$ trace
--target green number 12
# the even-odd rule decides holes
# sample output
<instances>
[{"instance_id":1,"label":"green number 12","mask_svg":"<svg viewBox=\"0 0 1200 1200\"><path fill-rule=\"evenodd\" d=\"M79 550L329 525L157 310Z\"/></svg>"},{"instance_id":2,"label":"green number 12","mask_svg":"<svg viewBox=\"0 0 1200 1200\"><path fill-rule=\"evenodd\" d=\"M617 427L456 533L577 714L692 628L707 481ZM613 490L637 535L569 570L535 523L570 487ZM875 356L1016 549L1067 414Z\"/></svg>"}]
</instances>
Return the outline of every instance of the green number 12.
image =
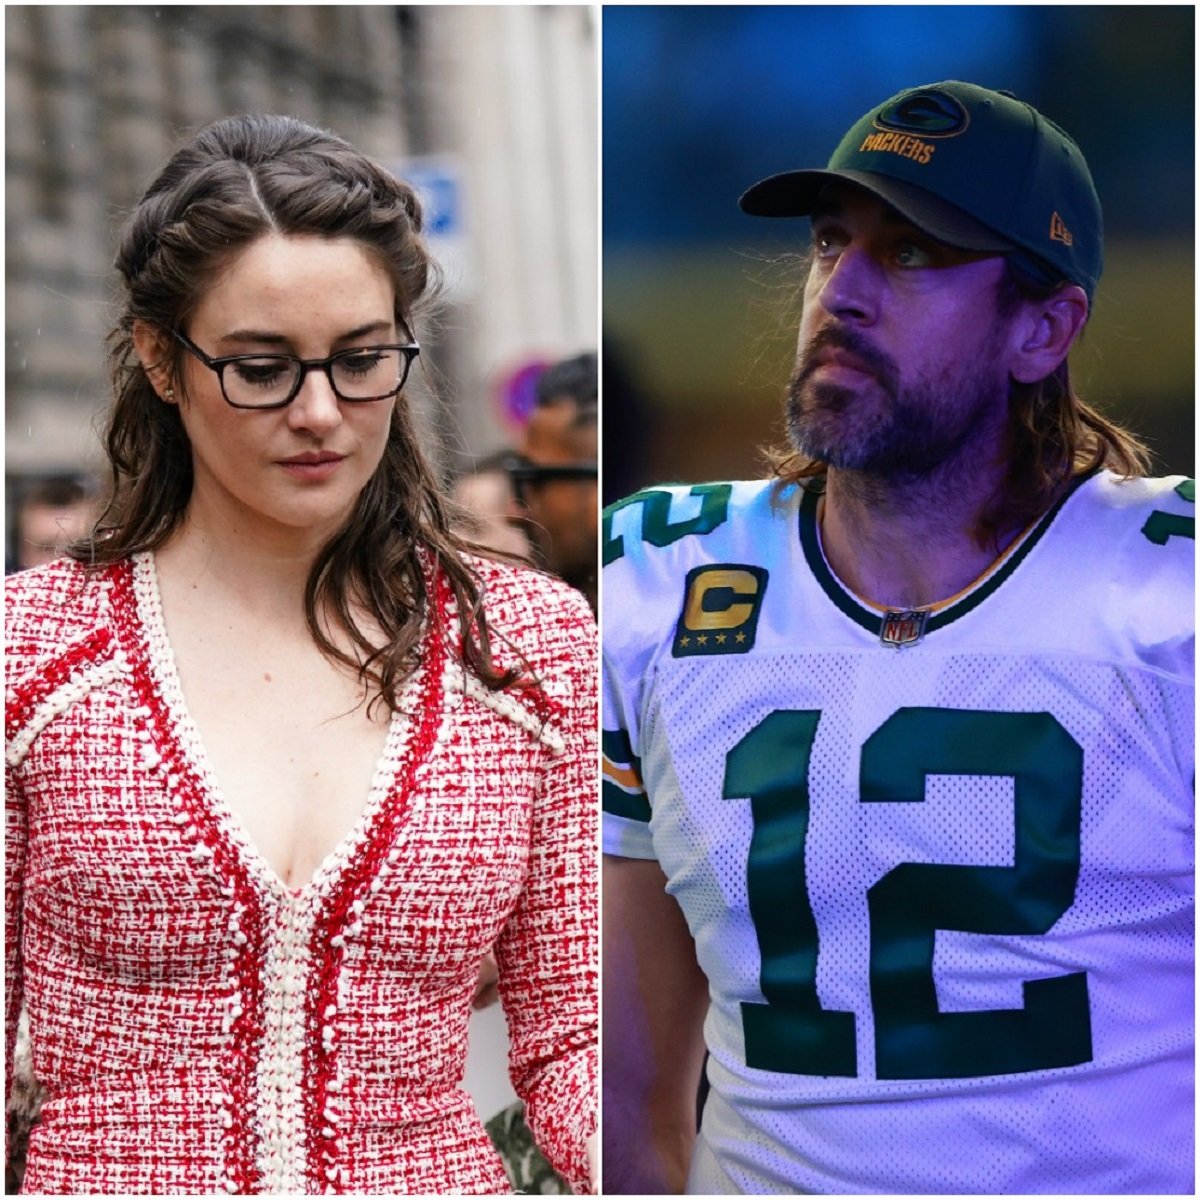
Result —
<instances>
[{"instance_id":1,"label":"green number 12","mask_svg":"<svg viewBox=\"0 0 1200 1200\"><path fill-rule=\"evenodd\" d=\"M1048 713L1003 713L927 708L901 708L866 740L859 763L861 802L921 803L927 774L1012 776L1015 795L1015 856L1011 868L900 863L869 888L870 988L875 1034L876 1076L881 1079L958 1078L1042 1070L1085 1063L1093 1057L1086 972L1025 981L1020 1009L942 1013L932 973L937 929L1004 935L1045 934L1074 901L1080 858L1082 750L1060 723ZM808 897L804 853L809 811L808 767L821 712L782 709L768 715L736 745L727 757L723 794L726 799L750 798L754 824L747 869L749 908L761 949L761 989L767 1004L742 1003L747 1065L792 1074L854 1076L857 1071L854 1013L822 1009L816 990L818 932Z\"/></svg>"}]
</instances>

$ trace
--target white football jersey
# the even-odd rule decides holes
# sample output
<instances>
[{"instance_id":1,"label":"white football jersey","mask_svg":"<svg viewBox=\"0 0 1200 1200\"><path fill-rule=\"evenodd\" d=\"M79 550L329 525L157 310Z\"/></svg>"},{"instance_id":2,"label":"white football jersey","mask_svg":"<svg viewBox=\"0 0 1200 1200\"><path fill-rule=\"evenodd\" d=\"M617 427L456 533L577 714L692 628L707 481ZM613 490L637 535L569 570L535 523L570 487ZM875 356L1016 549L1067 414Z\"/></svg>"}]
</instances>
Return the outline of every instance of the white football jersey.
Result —
<instances>
[{"instance_id":1,"label":"white football jersey","mask_svg":"<svg viewBox=\"0 0 1200 1200\"><path fill-rule=\"evenodd\" d=\"M846 591L823 560L817 521L820 483L775 494L769 482L725 483L644 491L608 510L604 535L605 852L659 861L685 917L710 986L708 1096L688 1185L691 1193L1193 1193L1194 484L1180 479L1124 481L1102 472L1082 481L973 588L927 614L877 611Z\"/></svg>"}]
</instances>

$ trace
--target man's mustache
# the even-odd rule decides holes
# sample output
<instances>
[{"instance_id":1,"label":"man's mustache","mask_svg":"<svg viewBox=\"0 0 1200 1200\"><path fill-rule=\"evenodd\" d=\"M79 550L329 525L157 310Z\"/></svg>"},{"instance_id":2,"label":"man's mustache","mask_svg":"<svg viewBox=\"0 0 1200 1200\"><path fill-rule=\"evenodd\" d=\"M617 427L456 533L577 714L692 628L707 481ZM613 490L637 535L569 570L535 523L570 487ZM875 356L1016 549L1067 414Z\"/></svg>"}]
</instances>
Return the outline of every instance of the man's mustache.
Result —
<instances>
[{"instance_id":1,"label":"man's mustache","mask_svg":"<svg viewBox=\"0 0 1200 1200\"><path fill-rule=\"evenodd\" d=\"M822 353L829 351L840 351L855 360L854 365L875 376L885 390L894 394L899 388L899 369L892 358L875 347L862 335L840 326L826 326L817 333L802 351L793 380L793 387L799 387L817 369Z\"/></svg>"}]
</instances>

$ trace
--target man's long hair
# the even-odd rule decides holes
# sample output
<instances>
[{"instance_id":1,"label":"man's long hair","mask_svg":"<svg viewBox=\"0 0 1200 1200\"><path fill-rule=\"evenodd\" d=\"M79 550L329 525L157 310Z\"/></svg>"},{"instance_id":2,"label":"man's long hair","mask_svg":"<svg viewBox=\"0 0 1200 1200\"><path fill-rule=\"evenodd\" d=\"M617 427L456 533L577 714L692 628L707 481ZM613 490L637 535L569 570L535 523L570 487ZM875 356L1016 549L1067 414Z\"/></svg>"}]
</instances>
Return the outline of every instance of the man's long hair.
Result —
<instances>
[{"instance_id":1,"label":"man's long hair","mask_svg":"<svg viewBox=\"0 0 1200 1200\"><path fill-rule=\"evenodd\" d=\"M1005 457L1008 469L994 496L979 516L974 533L979 546L989 546L1004 532L1023 528L1043 514L1074 479L1103 467L1126 479L1147 474L1151 457L1147 446L1134 434L1104 416L1080 397L1072 386L1066 358L1055 371L1039 381L1024 384L1010 379ZM1002 319L1011 316L1022 302L1049 299L1062 285L1038 284L1009 263L997 290L997 314ZM789 447L767 449L765 453L775 478L783 485L825 474L829 465Z\"/></svg>"},{"instance_id":2,"label":"man's long hair","mask_svg":"<svg viewBox=\"0 0 1200 1200\"><path fill-rule=\"evenodd\" d=\"M109 338L109 366L115 395L104 440L112 475L112 499L93 536L73 545L69 554L96 567L163 545L182 521L193 487L191 448L177 406L160 401L133 347L134 322L146 322L164 333L164 367L181 392L183 349L168 336L183 326L212 282L233 257L266 233L354 238L386 271L394 287L396 323L410 337L414 332L414 312L438 289L439 273L422 240L422 211L414 191L337 136L289 117L252 114L221 119L201 130L174 155L133 210L122 232L115 263L125 288L121 315ZM516 669L500 670L493 663L479 582L462 555L467 546L451 532L440 488L420 449L404 395L395 402L385 452L345 524L319 552L307 581L304 602L308 630L326 657L356 669L392 710L404 681L418 663L424 619L430 614L429 573L446 579L457 603L461 662L487 685L499 689L515 681ZM373 644L354 617L355 607L364 608L386 637L383 647ZM325 622L349 636L352 653L336 645Z\"/></svg>"}]
</instances>

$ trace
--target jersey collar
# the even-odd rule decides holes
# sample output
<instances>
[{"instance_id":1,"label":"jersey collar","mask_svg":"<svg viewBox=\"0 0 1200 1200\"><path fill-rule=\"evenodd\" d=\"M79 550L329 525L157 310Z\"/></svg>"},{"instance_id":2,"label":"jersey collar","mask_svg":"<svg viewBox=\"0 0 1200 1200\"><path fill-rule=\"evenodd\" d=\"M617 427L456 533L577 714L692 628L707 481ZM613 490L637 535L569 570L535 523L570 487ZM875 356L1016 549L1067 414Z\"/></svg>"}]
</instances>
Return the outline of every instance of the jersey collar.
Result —
<instances>
[{"instance_id":1,"label":"jersey collar","mask_svg":"<svg viewBox=\"0 0 1200 1200\"><path fill-rule=\"evenodd\" d=\"M950 600L924 607L928 610L923 632L931 633L949 624L972 610L996 591L1012 574L1045 533L1064 504L1080 485L1093 475L1093 470L1073 481L1061 497L976 581ZM825 481L822 476L806 482L802 489L799 519L801 545L810 570L830 600L850 619L873 634L879 634L887 610L864 601L848 590L832 572L822 551L818 523L818 511Z\"/></svg>"}]
</instances>

